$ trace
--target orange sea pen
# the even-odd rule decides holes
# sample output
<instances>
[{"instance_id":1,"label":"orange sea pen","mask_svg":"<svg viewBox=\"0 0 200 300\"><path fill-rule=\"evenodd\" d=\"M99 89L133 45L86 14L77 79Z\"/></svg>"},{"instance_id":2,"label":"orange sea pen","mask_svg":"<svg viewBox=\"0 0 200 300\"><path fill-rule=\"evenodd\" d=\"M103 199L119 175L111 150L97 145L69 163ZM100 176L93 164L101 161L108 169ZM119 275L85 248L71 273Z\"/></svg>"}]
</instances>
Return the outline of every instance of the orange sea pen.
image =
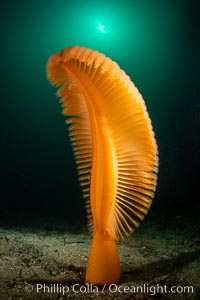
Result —
<instances>
[{"instance_id":1,"label":"orange sea pen","mask_svg":"<svg viewBox=\"0 0 200 300\"><path fill-rule=\"evenodd\" d=\"M74 46L65 49L51 56L47 64L47 72L49 80L56 86L61 86L58 92L63 108L63 114L69 116L66 122L69 126L69 133L78 168L80 183L83 188L83 194L86 199L88 214L89 226L93 233L93 239L90 251L86 276L86 281L93 284L107 284L119 282L120 274L120 265L118 253L115 241L121 238L125 238L139 223L147 212L153 198L156 185L158 164L157 147L151 123L142 96L126 74L119 67L115 62L96 51L82 47Z\"/></svg>"}]
</instances>

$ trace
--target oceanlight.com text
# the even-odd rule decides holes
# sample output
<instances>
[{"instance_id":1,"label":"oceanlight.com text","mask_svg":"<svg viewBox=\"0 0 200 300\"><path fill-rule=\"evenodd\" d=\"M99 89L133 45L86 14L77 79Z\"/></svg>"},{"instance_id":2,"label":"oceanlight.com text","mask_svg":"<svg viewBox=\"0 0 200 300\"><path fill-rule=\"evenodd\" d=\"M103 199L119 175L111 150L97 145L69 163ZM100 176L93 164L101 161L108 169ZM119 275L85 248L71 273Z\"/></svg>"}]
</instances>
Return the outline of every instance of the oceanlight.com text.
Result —
<instances>
[{"instance_id":1,"label":"oceanlight.com text","mask_svg":"<svg viewBox=\"0 0 200 300\"><path fill-rule=\"evenodd\" d=\"M36 286L29 284L24 287L27 293L35 292L39 294L39 293L44 294L60 294L64 295L69 293L80 294L87 294L91 293L95 294L99 294L107 292L114 294L148 294L152 296L156 294L190 294L194 293L193 286L179 286L181 285L173 286L161 285L157 284L155 285L145 284L137 286L131 285L130 286L124 285L117 285L115 284L105 285L101 287L87 283L84 285L78 284L71 285L69 286L56 283L49 284L41 283L37 283Z\"/></svg>"}]
</instances>

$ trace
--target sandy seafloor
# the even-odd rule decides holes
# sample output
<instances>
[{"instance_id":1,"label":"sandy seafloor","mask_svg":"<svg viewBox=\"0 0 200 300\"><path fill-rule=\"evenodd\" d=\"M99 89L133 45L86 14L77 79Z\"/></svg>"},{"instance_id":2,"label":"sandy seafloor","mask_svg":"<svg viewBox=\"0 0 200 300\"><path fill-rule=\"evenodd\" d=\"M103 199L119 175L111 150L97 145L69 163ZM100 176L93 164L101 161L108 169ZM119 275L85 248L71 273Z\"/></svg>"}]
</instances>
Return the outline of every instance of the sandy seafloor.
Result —
<instances>
[{"instance_id":1,"label":"sandy seafloor","mask_svg":"<svg viewBox=\"0 0 200 300\"><path fill-rule=\"evenodd\" d=\"M198 216L185 217L181 216L167 218L148 218L144 220L139 228L124 241L118 242L122 273L120 282L116 285L103 287L89 286L84 282L87 259L91 241L91 237L85 227L59 226L55 224L29 227L12 227L1 226L0 231L0 299L18 300L27 299L124 299L200 299L200 222ZM139 293L134 293L138 287ZM177 293L173 292L177 287ZM145 288L146 292L141 290ZM168 290L167 294L164 289Z\"/></svg>"}]
</instances>

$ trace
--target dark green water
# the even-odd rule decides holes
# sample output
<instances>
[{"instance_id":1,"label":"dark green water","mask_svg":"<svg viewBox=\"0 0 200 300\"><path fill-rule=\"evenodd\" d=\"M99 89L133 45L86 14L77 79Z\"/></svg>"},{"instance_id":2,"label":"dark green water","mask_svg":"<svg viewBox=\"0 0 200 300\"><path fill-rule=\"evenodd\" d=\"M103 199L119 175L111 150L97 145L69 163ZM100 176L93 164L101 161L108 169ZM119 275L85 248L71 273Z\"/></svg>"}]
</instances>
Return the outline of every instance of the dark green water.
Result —
<instances>
[{"instance_id":1,"label":"dark green water","mask_svg":"<svg viewBox=\"0 0 200 300\"><path fill-rule=\"evenodd\" d=\"M153 125L159 149L160 164L158 186L152 208L153 212L179 215L195 209L198 205L198 199L192 196L191 192L199 187L197 173L199 167L200 105L199 99L200 95L199 78L200 59L199 24L197 13L198 5L193 1L138 1L80 1L29 1L6 1L1 8L1 102L1 187L1 217L5 222L34 219L40 217L72 220L84 218L84 204L82 200L72 153L67 136L67 131L58 101L54 95L55 90L46 79L45 63L51 54L71 45L86 46L102 52L117 62L131 78L144 97Z\"/></svg>"}]
</instances>

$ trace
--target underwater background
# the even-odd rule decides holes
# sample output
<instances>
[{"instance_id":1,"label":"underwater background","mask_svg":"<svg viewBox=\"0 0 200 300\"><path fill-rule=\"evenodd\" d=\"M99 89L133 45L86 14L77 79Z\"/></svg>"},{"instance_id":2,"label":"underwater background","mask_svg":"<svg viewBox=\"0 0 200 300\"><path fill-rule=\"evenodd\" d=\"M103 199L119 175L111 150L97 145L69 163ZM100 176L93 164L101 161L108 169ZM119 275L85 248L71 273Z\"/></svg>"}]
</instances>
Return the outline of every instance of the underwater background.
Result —
<instances>
[{"instance_id":1,"label":"underwater background","mask_svg":"<svg viewBox=\"0 0 200 300\"><path fill-rule=\"evenodd\" d=\"M0 299L48 299L52 300L77 299L134 299L149 300L158 298L163 300L200 299L200 221L199 184L200 156L200 36L199 0L104 0L100 1L78 0L62 0L18 1L10 0L1 3L0 12L1 43L0 48L1 79L0 158ZM118 286L127 288L145 286L167 286L169 293L163 293L161 289L155 293L145 292L134 293L110 292L108 285L103 293L75 293L72 289L74 284L84 285L91 239L87 229L87 219L85 205L79 184L77 171L64 117L61 113L61 106L55 94L57 89L48 82L46 74L46 64L50 55L72 45L85 46L103 53L119 64L130 77L143 96L152 122L159 150L159 168L157 188L149 213L139 227L125 240L117 243L122 273ZM68 286L70 291L64 295L60 291L53 293L37 292L36 287L37 283L48 285L56 284ZM176 293L171 293L170 287L177 287Z\"/></svg>"},{"instance_id":2,"label":"underwater background","mask_svg":"<svg viewBox=\"0 0 200 300\"><path fill-rule=\"evenodd\" d=\"M49 84L46 77L46 63L50 55L71 45L85 46L103 53L118 63L123 70L129 75L143 96L152 122L159 149L159 169L157 190L149 213L158 216L177 216L198 214L199 210L199 191L200 143L200 52L198 1L181 0L173 1L139 0L131 1L86 1L77 0L69 1L59 0L21 1L4 2L1 7L1 122L1 132L0 151L1 163L0 174L1 178L0 189L0 222L6 226L15 225L25 226L32 223L53 222L60 224L80 223L86 225L86 214L73 155L67 133L67 127L64 123L65 119L61 114L61 107L55 95L56 89Z\"/></svg>"}]
</instances>

